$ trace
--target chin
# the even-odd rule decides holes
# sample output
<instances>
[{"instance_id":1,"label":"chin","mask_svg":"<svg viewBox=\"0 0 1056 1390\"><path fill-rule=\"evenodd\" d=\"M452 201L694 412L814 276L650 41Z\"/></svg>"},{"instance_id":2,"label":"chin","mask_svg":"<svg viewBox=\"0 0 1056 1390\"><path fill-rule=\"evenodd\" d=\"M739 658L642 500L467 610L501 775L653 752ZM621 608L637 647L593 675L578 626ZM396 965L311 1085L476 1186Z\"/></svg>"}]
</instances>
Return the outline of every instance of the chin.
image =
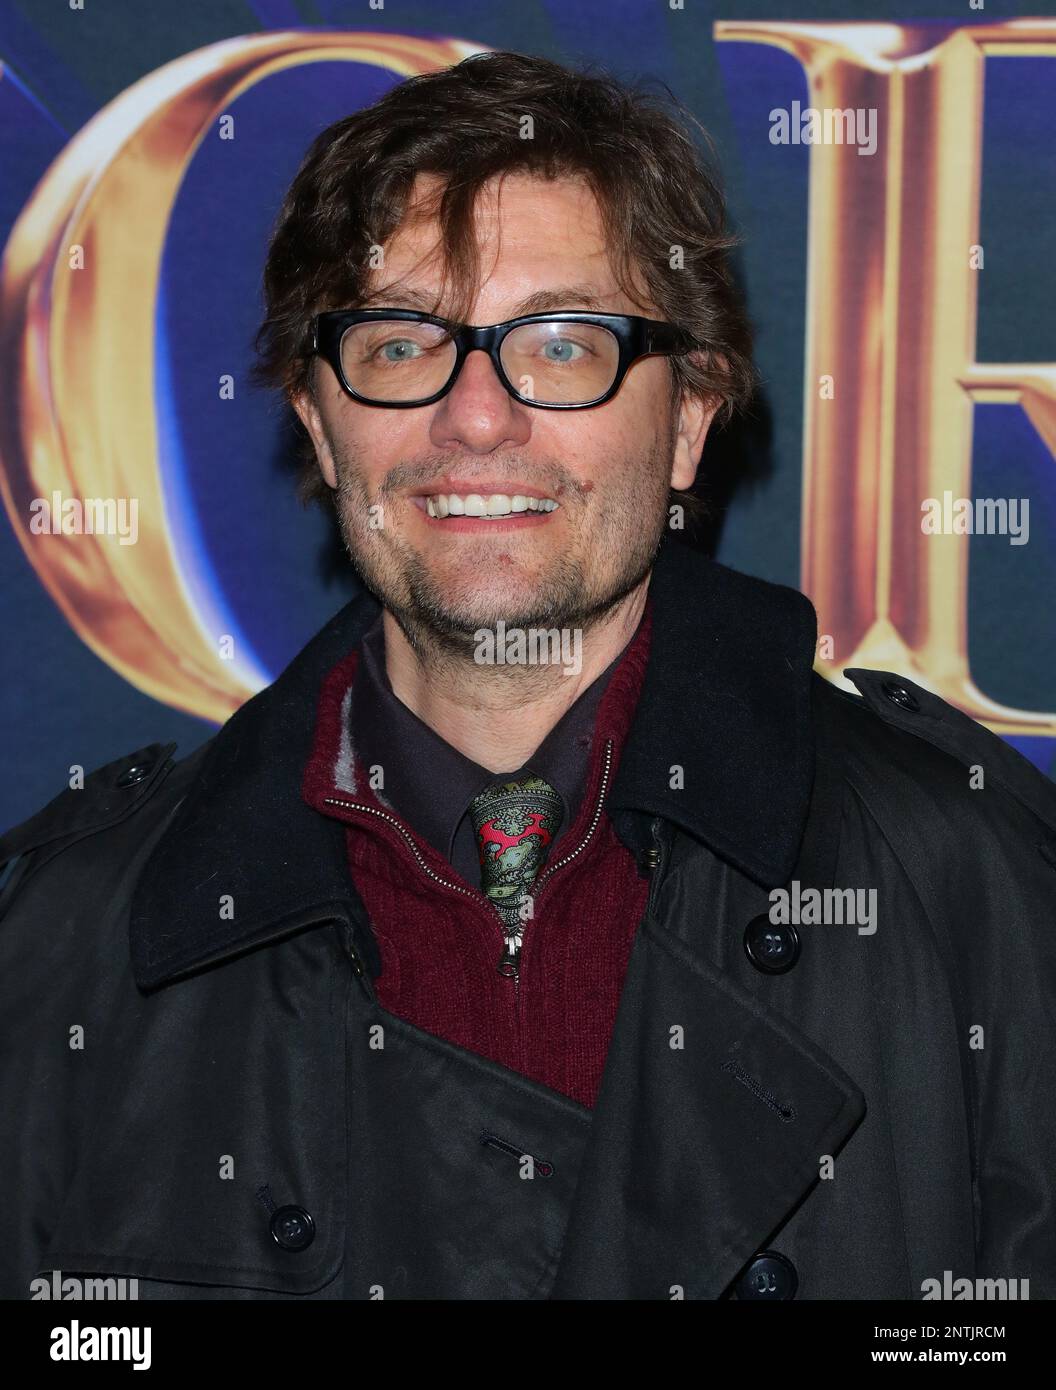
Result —
<instances>
[{"instance_id":1,"label":"chin","mask_svg":"<svg viewBox=\"0 0 1056 1390\"><path fill-rule=\"evenodd\" d=\"M541 577L529 570L516 566L504 567L500 573L482 571L481 567L474 566L436 575L433 588L449 611L463 613L474 620L479 616L483 622L500 617L507 619L511 610L531 609L545 603L548 586Z\"/></svg>"},{"instance_id":2,"label":"chin","mask_svg":"<svg viewBox=\"0 0 1056 1390\"><path fill-rule=\"evenodd\" d=\"M482 589L471 596L456 599L449 595L441 602L451 628L460 628L467 634L483 629L493 630L500 620L507 626L536 626L545 622L539 611L545 605L541 596L537 596L523 586L512 588L503 585L500 589Z\"/></svg>"}]
</instances>

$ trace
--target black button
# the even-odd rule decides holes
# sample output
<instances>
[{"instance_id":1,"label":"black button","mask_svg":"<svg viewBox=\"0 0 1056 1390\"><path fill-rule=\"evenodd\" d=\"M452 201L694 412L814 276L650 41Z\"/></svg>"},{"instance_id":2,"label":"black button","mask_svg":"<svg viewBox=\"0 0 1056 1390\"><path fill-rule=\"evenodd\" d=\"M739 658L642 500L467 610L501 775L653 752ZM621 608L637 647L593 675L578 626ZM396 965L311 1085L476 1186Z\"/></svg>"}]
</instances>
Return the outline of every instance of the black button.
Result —
<instances>
[{"instance_id":1,"label":"black button","mask_svg":"<svg viewBox=\"0 0 1056 1390\"><path fill-rule=\"evenodd\" d=\"M755 1257L735 1284L735 1292L738 1300L761 1300L780 1301L794 1299L798 1286L797 1271L791 1261L776 1251L763 1251Z\"/></svg>"},{"instance_id":2,"label":"black button","mask_svg":"<svg viewBox=\"0 0 1056 1390\"><path fill-rule=\"evenodd\" d=\"M800 940L794 927L790 924L774 924L766 913L750 921L744 932L744 949L753 966L764 973L779 974L791 969L798 959L800 952Z\"/></svg>"},{"instance_id":3,"label":"black button","mask_svg":"<svg viewBox=\"0 0 1056 1390\"><path fill-rule=\"evenodd\" d=\"M133 786L146 778L155 766L153 762L146 763L135 764L130 767L116 779L116 786L123 788Z\"/></svg>"},{"instance_id":4,"label":"black button","mask_svg":"<svg viewBox=\"0 0 1056 1390\"><path fill-rule=\"evenodd\" d=\"M270 1225L271 1233L277 1244L285 1250L298 1251L305 1249L311 1244L315 1236L314 1220L304 1208L294 1205L286 1205L277 1209L272 1216Z\"/></svg>"},{"instance_id":5,"label":"black button","mask_svg":"<svg viewBox=\"0 0 1056 1390\"><path fill-rule=\"evenodd\" d=\"M881 687L884 694L891 702L911 712L919 711L920 703L910 690L905 686L896 682L884 681Z\"/></svg>"}]
</instances>

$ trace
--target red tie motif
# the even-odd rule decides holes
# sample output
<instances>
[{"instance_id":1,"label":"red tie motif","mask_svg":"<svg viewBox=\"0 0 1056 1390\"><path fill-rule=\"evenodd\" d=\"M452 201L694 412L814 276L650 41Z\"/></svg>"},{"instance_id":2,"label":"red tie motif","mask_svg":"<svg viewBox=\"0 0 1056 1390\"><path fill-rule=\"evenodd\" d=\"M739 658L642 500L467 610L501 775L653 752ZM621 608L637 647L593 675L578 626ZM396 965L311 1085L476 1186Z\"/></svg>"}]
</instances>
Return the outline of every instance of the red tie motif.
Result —
<instances>
[{"instance_id":1,"label":"red tie motif","mask_svg":"<svg viewBox=\"0 0 1056 1390\"><path fill-rule=\"evenodd\" d=\"M553 787L539 777L529 776L519 780L492 784L472 801L470 811L478 841L482 890L497 910L507 939L507 948L499 972L515 977L525 918L524 903L553 842L562 818L562 801Z\"/></svg>"}]
</instances>

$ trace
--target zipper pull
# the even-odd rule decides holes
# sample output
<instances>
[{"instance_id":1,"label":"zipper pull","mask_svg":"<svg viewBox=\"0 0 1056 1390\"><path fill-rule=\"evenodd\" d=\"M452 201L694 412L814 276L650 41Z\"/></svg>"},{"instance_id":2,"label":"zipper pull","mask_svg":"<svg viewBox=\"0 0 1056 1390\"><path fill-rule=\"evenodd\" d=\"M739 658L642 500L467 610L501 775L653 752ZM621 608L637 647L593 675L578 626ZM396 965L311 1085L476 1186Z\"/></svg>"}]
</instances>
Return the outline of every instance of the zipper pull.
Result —
<instances>
[{"instance_id":1,"label":"zipper pull","mask_svg":"<svg viewBox=\"0 0 1056 1390\"><path fill-rule=\"evenodd\" d=\"M520 942L516 936L511 935L507 937L498 967L498 973L505 978L517 979L519 971Z\"/></svg>"}]
</instances>

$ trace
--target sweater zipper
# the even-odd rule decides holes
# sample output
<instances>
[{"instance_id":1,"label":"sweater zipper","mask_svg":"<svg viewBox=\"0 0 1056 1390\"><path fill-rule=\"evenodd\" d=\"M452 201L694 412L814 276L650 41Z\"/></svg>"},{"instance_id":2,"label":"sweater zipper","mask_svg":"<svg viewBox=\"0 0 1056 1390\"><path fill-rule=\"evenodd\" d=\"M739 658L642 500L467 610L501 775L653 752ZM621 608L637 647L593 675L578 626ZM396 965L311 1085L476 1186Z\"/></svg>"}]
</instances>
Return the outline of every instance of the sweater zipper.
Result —
<instances>
[{"instance_id":1,"label":"sweater zipper","mask_svg":"<svg viewBox=\"0 0 1056 1390\"><path fill-rule=\"evenodd\" d=\"M533 899L537 897L546 881L558 870L576 858L587 846L593 836L601 816L611 770L613 750L613 739L608 739L605 746L604 763L599 791L592 818L585 836L578 846L562 859L547 867L534 886Z\"/></svg>"},{"instance_id":2,"label":"sweater zipper","mask_svg":"<svg viewBox=\"0 0 1056 1390\"><path fill-rule=\"evenodd\" d=\"M482 894L442 878L427 865L416 842L399 820L388 812L360 803L329 797L324 799L324 804L370 814L392 825L401 835L411 850L420 868L428 878L441 886L473 899L484 898ZM546 869L534 886L533 900L553 873L573 860L587 847L599 823L610 776L613 752L613 739L608 739L605 746L604 763L601 783L593 815L583 840L567 855ZM519 964L524 929L507 933L500 920L500 928L504 937L504 945L497 969L500 975L513 980L515 996L519 986Z\"/></svg>"},{"instance_id":3,"label":"sweater zipper","mask_svg":"<svg viewBox=\"0 0 1056 1390\"><path fill-rule=\"evenodd\" d=\"M491 907L484 895L443 878L432 870L426 863L416 842L397 818L389 813L367 805L336 798L324 798L324 804L367 813L387 822L399 832L411 850L422 872L435 883L470 898L483 900L489 908ZM498 974L514 980L515 995L519 980L517 961L519 950L516 933L507 934L500 919L499 926L504 938L504 945L498 966Z\"/></svg>"}]
</instances>

